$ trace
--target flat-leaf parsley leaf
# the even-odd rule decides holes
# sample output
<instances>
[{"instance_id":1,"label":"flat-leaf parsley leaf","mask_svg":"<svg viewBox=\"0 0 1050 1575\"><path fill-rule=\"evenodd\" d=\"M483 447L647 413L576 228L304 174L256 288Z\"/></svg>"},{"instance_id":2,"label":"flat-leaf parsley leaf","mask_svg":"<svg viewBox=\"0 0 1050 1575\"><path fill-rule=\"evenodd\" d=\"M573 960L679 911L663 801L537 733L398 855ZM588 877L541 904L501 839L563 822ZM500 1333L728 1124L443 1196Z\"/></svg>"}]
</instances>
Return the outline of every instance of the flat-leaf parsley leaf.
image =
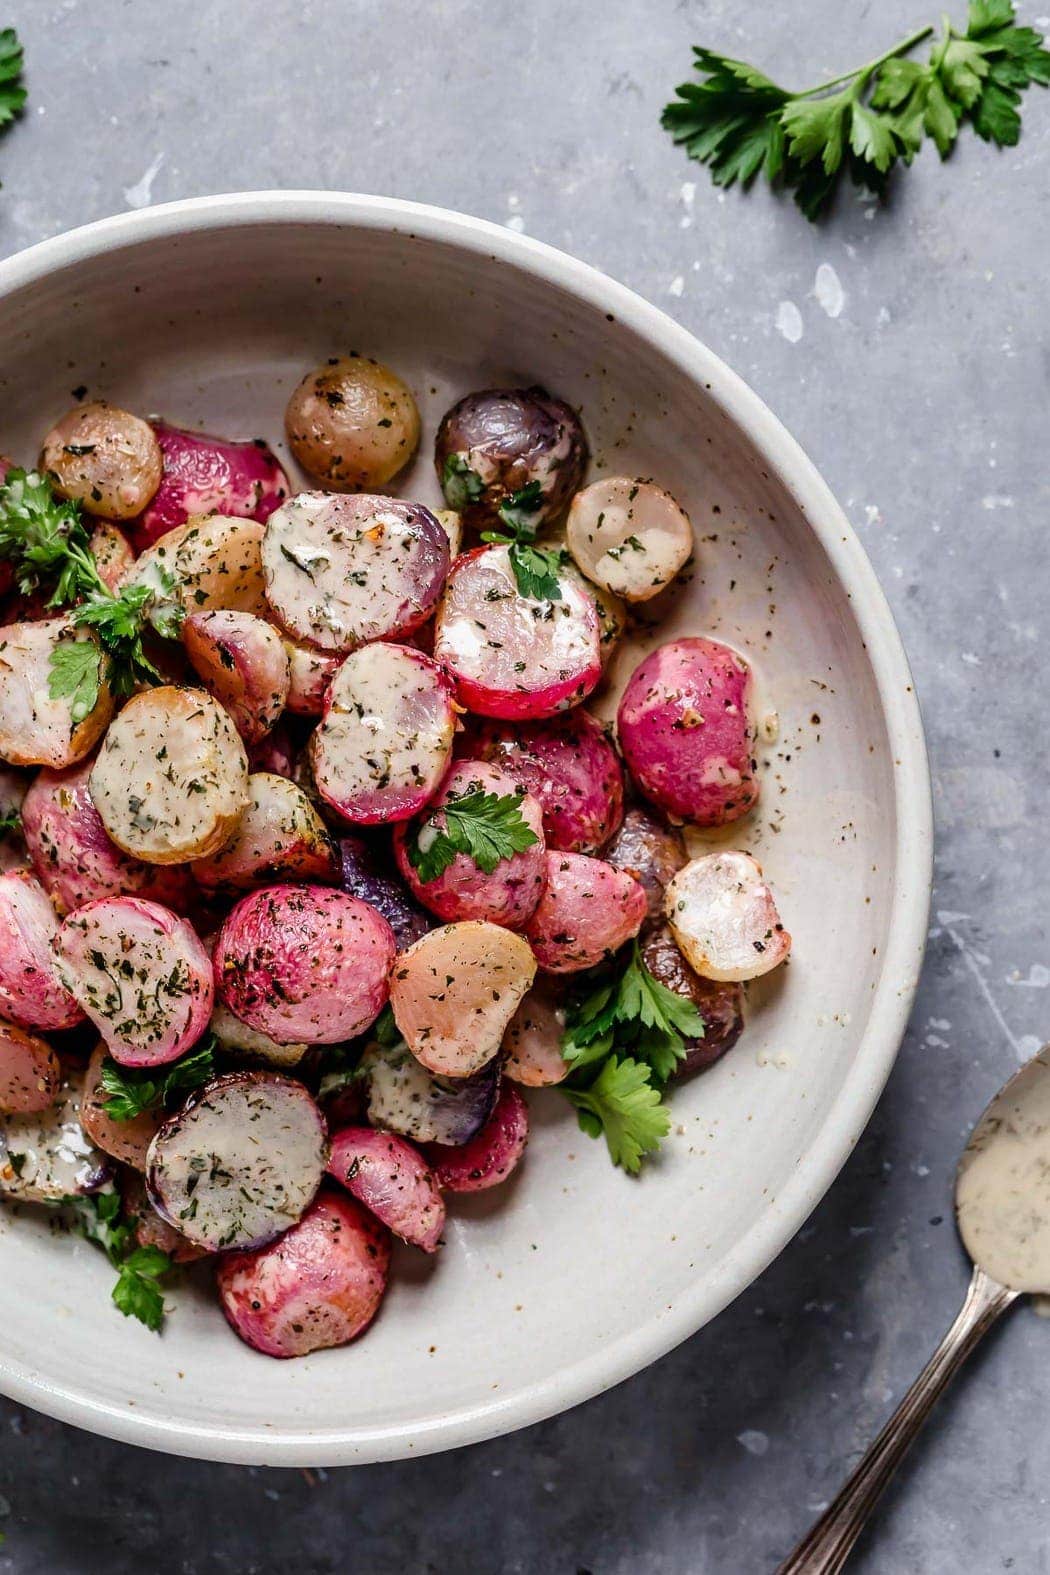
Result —
<instances>
[{"instance_id":1,"label":"flat-leaf parsley leaf","mask_svg":"<svg viewBox=\"0 0 1050 1575\"><path fill-rule=\"evenodd\" d=\"M519 811L525 793L521 790L503 796L482 790L480 784L472 783L468 791L450 798L425 820L408 846L408 859L424 884L442 875L458 854L466 854L485 874L491 874L500 862L534 845L539 839ZM437 816L444 822L440 828L435 822Z\"/></svg>"}]
</instances>

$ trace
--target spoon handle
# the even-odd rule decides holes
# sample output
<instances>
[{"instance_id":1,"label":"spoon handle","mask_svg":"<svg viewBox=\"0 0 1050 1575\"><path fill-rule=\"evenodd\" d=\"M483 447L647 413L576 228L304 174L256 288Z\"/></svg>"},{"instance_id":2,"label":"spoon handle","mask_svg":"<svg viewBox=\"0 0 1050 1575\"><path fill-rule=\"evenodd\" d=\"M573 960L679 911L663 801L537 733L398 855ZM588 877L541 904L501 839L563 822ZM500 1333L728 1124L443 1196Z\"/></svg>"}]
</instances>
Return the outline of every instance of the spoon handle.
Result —
<instances>
[{"instance_id":1,"label":"spoon handle","mask_svg":"<svg viewBox=\"0 0 1050 1575\"><path fill-rule=\"evenodd\" d=\"M1016 1300L1019 1293L1001 1286L976 1265L963 1306L930 1360L832 1503L791 1555L779 1567L776 1575L838 1575L879 1499L934 1406L968 1356L1004 1310Z\"/></svg>"}]
</instances>

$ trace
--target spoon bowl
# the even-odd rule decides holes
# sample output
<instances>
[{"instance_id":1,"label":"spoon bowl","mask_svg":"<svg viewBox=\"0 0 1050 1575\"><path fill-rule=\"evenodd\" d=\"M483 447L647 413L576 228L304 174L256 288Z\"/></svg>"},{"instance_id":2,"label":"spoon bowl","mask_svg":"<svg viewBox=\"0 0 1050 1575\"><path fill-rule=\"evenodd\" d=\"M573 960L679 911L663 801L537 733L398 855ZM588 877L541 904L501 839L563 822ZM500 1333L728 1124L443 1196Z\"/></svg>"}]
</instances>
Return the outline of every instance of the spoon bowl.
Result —
<instances>
[{"instance_id":1,"label":"spoon bowl","mask_svg":"<svg viewBox=\"0 0 1050 1575\"><path fill-rule=\"evenodd\" d=\"M1017 1292L1042 1293L1050 1292L1050 1049L1047 1045L997 1092L974 1128L957 1170L955 1198L957 1224L963 1242L973 1261L994 1281Z\"/></svg>"}]
</instances>

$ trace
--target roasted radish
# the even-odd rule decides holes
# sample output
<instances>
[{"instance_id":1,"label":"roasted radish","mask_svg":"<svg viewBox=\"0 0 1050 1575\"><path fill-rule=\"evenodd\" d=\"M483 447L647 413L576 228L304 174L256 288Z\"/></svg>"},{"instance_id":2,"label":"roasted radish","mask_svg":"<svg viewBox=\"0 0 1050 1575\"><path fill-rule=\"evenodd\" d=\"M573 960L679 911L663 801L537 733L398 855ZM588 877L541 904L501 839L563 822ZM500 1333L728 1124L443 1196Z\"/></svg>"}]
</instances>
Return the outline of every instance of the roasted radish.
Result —
<instances>
[{"instance_id":1,"label":"roasted radish","mask_svg":"<svg viewBox=\"0 0 1050 1575\"><path fill-rule=\"evenodd\" d=\"M300 1221L278 1241L258 1251L230 1253L217 1264L217 1285L221 1306L232 1328L247 1344L271 1357L292 1358L323 1348L344 1345L363 1333L376 1315L386 1289L390 1255L390 1233L355 1200L326 1187Z\"/></svg>"},{"instance_id":2,"label":"roasted radish","mask_svg":"<svg viewBox=\"0 0 1050 1575\"><path fill-rule=\"evenodd\" d=\"M343 889L350 895L370 904L385 918L392 928L398 949L403 950L435 926L433 919L413 898L397 878L391 861L388 865L381 857L375 847L359 836L340 838L339 848Z\"/></svg>"},{"instance_id":3,"label":"roasted radish","mask_svg":"<svg viewBox=\"0 0 1050 1575\"><path fill-rule=\"evenodd\" d=\"M526 942L505 928L485 922L451 924L430 932L399 956L391 975L390 998L395 1020L413 1054L432 1073L464 1078L482 1069L498 1052L506 1027L535 976L536 962Z\"/></svg>"},{"instance_id":4,"label":"roasted radish","mask_svg":"<svg viewBox=\"0 0 1050 1575\"><path fill-rule=\"evenodd\" d=\"M162 458L161 480L150 505L136 522L138 540L147 546L194 517L217 515L248 518L261 523L291 493L287 478L269 446L261 440L235 441L178 428L157 420L152 426Z\"/></svg>"},{"instance_id":5,"label":"roasted radish","mask_svg":"<svg viewBox=\"0 0 1050 1575\"><path fill-rule=\"evenodd\" d=\"M305 716L322 716L328 688L336 671L344 659L343 654L319 651L284 636L284 645L289 664L289 684L286 706L293 714Z\"/></svg>"},{"instance_id":6,"label":"roasted radish","mask_svg":"<svg viewBox=\"0 0 1050 1575\"><path fill-rule=\"evenodd\" d=\"M333 1135L327 1171L399 1238L430 1253L437 1251L445 1223L445 1207L433 1175L418 1151L402 1138L367 1127L351 1126Z\"/></svg>"},{"instance_id":7,"label":"roasted radish","mask_svg":"<svg viewBox=\"0 0 1050 1575\"><path fill-rule=\"evenodd\" d=\"M435 450L437 470L448 506L461 511L470 525L500 527L499 509L531 486L538 495L532 521L537 524L561 514L580 483L588 459L587 443L580 420L570 406L538 387L486 390L466 395L445 414L438 429Z\"/></svg>"},{"instance_id":8,"label":"roasted radish","mask_svg":"<svg viewBox=\"0 0 1050 1575\"><path fill-rule=\"evenodd\" d=\"M173 864L209 856L225 845L249 801L247 757L241 740L226 710L204 691L161 686L133 696L109 728L89 779L90 794L109 837L128 854L151 864Z\"/></svg>"},{"instance_id":9,"label":"roasted radish","mask_svg":"<svg viewBox=\"0 0 1050 1575\"><path fill-rule=\"evenodd\" d=\"M546 889L524 930L540 968L549 973L573 973L598 965L638 933L647 913L646 894L637 881L603 860L570 853L546 853Z\"/></svg>"},{"instance_id":10,"label":"roasted radish","mask_svg":"<svg viewBox=\"0 0 1050 1575\"><path fill-rule=\"evenodd\" d=\"M173 609L192 614L213 609L230 609L254 613L264 618L268 615L261 558L263 524L251 519L217 515L202 519L192 519L160 536L136 561L126 578L125 584L145 584L154 592L156 607L154 622L169 622Z\"/></svg>"},{"instance_id":11,"label":"roasted radish","mask_svg":"<svg viewBox=\"0 0 1050 1575\"><path fill-rule=\"evenodd\" d=\"M221 1003L214 1007L209 1029L222 1049L240 1060L259 1061L280 1071L296 1067L308 1050L306 1043L281 1043L242 1022Z\"/></svg>"},{"instance_id":12,"label":"roasted radish","mask_svg":"<svg viewBox=\"0 0 1050 1575\"><path fill-rule=\"evenodd\" d=\"M77 501L88 514L124 521L134 518L150 503L159 488L162 472L162 454L156 436L147 422L102 400L79 405L67 413L45 437L39 463L60 496Z\"/></svg>"},{"instance_id":13,"label":"roasted radish","mask_svg":"<svg viewBox=\"0 0 1050 1575\"><path fill-rule=\"evenodd\" d=\"M303 1085L272 1072L248 1071L221 1076L192 1094L183 1109L165 1123L149 1145L146 1180L149 1199L161 1217L192 1242L211 1251L255 1248L294 1226L308 1208L320 1184L327 1155L326 1128L319 1109Z\"/></svg>"},{"instance_id":14,"label":"roasted radish","mask_svg":"<svg viewBox=\"0 0 1050 1575\"><path fill-rule=\"evenodd\" d=\"M689 963L701 977L721 981L748 980L769 972L785 960L791 950L791 939L780 921L775 901L758 864L750 855L736 851L717 852L692 860L672 879L665 894L665 912L674 937Z\"/></svg>"},{"instance_id":15,"label":"roasted radish","mask_svg":"<svg viewBox=\"0 0 1050 1575\"><path fill-rule=\"evenodd\" d=\"M53 943L60 979L98 1029L115 1060L128 1067L156 1066L174 1061L194 1045L207 1028L214 996L211 958L190 924L160 905L131 896L104 898L76 910L64 920Z\"/></svg>"},{"instance_id":16,"label":"roasted radish","mask_svg":"<svg viewBox=\"0 0 1050 1575\"><path fill-rule=\"evenodd\" d=\"M631 603L644 602L666 588L685 566L693 550L692 529L687 515L669 493L649 480L612 477L597 481L577 492L570 507L566 528L567 545L581 571L596 584Z\"/></svg>"},{"instance_id":17,"label":"roasted radish","mask_svg":"<svg viewBox=\"0 0 1050 1575\"><path fill-rule=\"evenodd\" d=\"M688 856L681 830L670 825L656 812L640 807L631 807L626 813L620 829L612 840L603 850L603 858L638 881L645 891L648 910L648 923L656 923L662 919L665 888L676 872L686 864Z\"/></svg>"},{"instance_id":18,"label":"roasted radish","mask_svg":"<svg viewBox=\"0 0 1050 1575\"><path fill-rule=\"evenodd\" d=\"M82 1021L82 1011L60 977L51 946L60 925L51 903L41 884L27 871L13 871L0 875L0 1015L22 1028L48 1031L68 1028Z\"/></svg>"},{"instance_id":19,"label":"roasted radish","mask_svg":"<svg viewBox=\"0 0 1050 1575\"><path fill-rule=\"evenodd\" d=\"M507 1179L523 1157L529 1134L528 1110L522 1095L512 1083L505 1083L491 1118L476 1136L462 1147L447 1147L437 1144L427 1145L426 1154L440 1187L452 1192L465 1193L485 1190Z\"/></svg>"},{"instance_id":20,"label":"roasted radish","mask_svg":"<svg viewBox=\"0 0 1050 1575\"><path fill-rule=\"evenodd\" d=\"M544 834L548 849L587 853L597 852L617 829L623 813L623 775L619 760L600 723L579 707L565 715L538 722L515 724L494 722L482 723L465 735L462 744L457 741L456 753L491 762L538 800L542 809Z\"/></svg>"},{"instance_id":21,"label":"roasted radish","mask_svg":"<svg viewBox=\"0 0 1050 1575\"><path fill-rule=\"evenodd\" d=\"M98 1191L108 1183L113 1169L108 1160L89 1140L80 1124L80 1077L70 1077L62 1086L55 1101L39 1113L0 1115L0 1192L30 1202L53 1202Z\"/></svg>"},{"instance_id":22,"label":"roasted radish","mask_svg":"<svg viewBox=\"0 0 1050 1575\"><path fill-rule=\"evenodd\" d=\"M314 781L321 796L348 821L365 825L406 819L420 809L438 788L451 754L456 715L451 686L441 668L424 654L404 646L374 643L352 654L342 663L329 688L325 714L311 741L310 760Z\"/></svg>"},{"instance_id":23,"label":"roasted radish","mask_svg":"<svg viewBox=\"0 0 1050 1575\"><path fill-rule=\"evenodd\" d=\"M452 568L436 618L434 656L453 675L461 704L480 715L514 719L546 717L580 703L594 688L601 675L598 615L592 598L573 577L559 575L560 599L546 601L520 593L506 546L491 546L463 555Z\"/></svg>"},{"instance_id":24,"label":"roasted radish","mask_svg":"<svg viewBox=\"0 0 1050 1575\"><path fill-rule=\"evenodd\" d=\"M467 1077L433 1077L403 1043L385 1047L374 1043L367 1047L358 1066L359 1080L367 1093L367 1115L373 1126L398 1133L419 1143L433 1141L455 1146L468 1142L490 1118L499 1092L501 1077L500 1061L492 1058L481 1071Z\"/></svg>"},{"instance_id":25,"label":"roasted radish","mask_svg":"<svg viewBox=\"0 0 1050 1575\"><path fill-rule=\"evenodd\" d=\"M646 797L675 818L706 827L727 824L746 814L758 800L759 786L752 757L753 735L749 715L751 672L746 661L727 646L697 636L678 640L657 648L634 670L620 702L617 723L620 745L631 774Z\"/></svg>"},{"instance_id":26,"label":"roasted radish","mask_svg":"<svg viewBox=\"0 0 1050 1575\"><path fill-rule=\"evenodd\" d=\"M221 999L243 1022L281 1042L338 1043L359 1034L374 1020L388 998L387 976L397 950L390 926L372 907L341 892L315 886L274 885L242 899L231 912L221 930L215 953L216 977Z\"/></svg>"},{"instance_id":27,"label":"roasted radish","mask_svg":"<svg viewBox=\"0 0 1050 1575\"><path fill-rule=\"evenodd\" d=\"M189 616L182 626L182 641L193 668L211 692L229 712L245 743L254 745L270 732L286 707L290 681L289 659L280 637L272 625L248 612L219 609Z\"/></svg>"},{"instance_id":28,"label":"roasted radish","mask_svg":"<svg viewBox=\"0 0 1050 1575\"><path fill-rule=\"evenodd\" d=\"M675 1068L674 1077L679 1078L704 1069L713 1064L735 1044L743 1028L743 989L739 982L717 982L700 977L685 959L667 925L663 924L646 939L642 946L642 958L650 973L662 984L691 1002L703 1020L704 1032L702 1037L685 1039L685 1056Z\"/></svg>"},{"instance_id":29,"label":"roasted radish","mask_svg":"<svg viewBox=\"0 0 1050 1575\"><path fill-rule=\"evenodd\" d=\"M195 887L187 869L179 867L165 867L130 858L109 837L90 794L89 783L93 762L84 762L63 772L40 770L26 794L22 806L22 827L32 866L59 912L63 914L101 897L132 893L183 912Z\"/></svg>"},{"instance_id":30,"label":"roasted radish","mask_svg":"<svg viewBox=\"0 0 1050 1575\"><path fill-rule=\"evenodd\" d=\"M383 487L407 465L419 444L420 416L411 390L395 372L373 359L356 355L332 359L305 375L288 402L285 420L289 443L295 459L315 481L340 493Z\"/></svg>"},{"instance_id":31,"label":"roasted radish","mask_svg":"<svg viewBox=\"0 0 1050 1575\"><path fill-rule=\"evenodd\" d=\"M248 776L249 801L230 838L217 853L206 859L193 862L195 880L208 892L240 892L281 881L336 881L339 869L333 846L323 822L301 789L285 777L259 771Z\"/></svg>"},{"instance_id":32,"label":"roasted radish","mask_svg":"<svg viewBox=\"0 0 1050 1575\"><path fill-rule=\"evenodd\" d=\"M56 652L78 642L95 640L87 628L77 628L61 617L7 625L0 629L0 759L16 765L40 765L60 769L74 764L90 752L112 718L114 703L102 668L98 693L90 707L83 707L72 692L51 697L52 659Z\"/></svg>"},{"instance_id":33,"label":"roasted radish","mask_svg":"<svg viewBox=\"0 0 1050 1575\"><path fill-rule=\"evenodd\" d=\"M563 1081L572 1069L561 1052L567 1017L564 994L550 978L540 977L523 999L508 1027L503 1042L505 1075L516 1083L532 1087L553 1086Z\"/></svg>"},{"instance_id":34,"label":"roasted radish","mask_svg":"<svg viewBox=\"0 0 1050 1575\"><path fill-rule=\"evenodd\" d=\"M498 767L481 761L461 761L452 767L421 822L395 828L394 847L400 873L418 900L444 921L483 920L520 929L538 904L545 882L543 823L539 801L526 792L517 805L521 850L501 856L490 871L485 869L470 853L456 852L442 872L424 880L426 866L418 867L421 858L448 829L446 809L454 814L456 805L473 803L479 794L501 799L514 798L518 788L514 779Z\"/></svg>"},{"instance_id":35,"label":"roasted radish","mask_svg":"<svg viewBox=\"0 0 1050 1575\"><path fill-rule=\"evenodd\" d=\"M448 539L435 517L421 505L370 494L351 496L303 492L276 511L266 525L262 549L267 599L282 626L293 638L328 652L348 652L365 643L379 639L395 640L416 630L433 612L451 562Z\"/></svg>"},{"instance_id":36,"label":"roasted radish","mask_svg":"<svg viewBox=\"0 0 1050 1575\"><path fill-rule=\"evenodd\" d=\"M148 1109L126 1121L117 1121L108 1110L107 1096L102 1084L103 1067L109 1055L108 1046L103 1042L97 1046L90 1059L85 1076L80 1105L80 1122L85 1134L101 1152L139 1172L145 1171L148 1146L165 1119L161 1111Z\"/></svg>"},{"instance_id":37,"label":"roasted radish","mask_svg":"<svg viewBox=\"0 0 1050 1575\"><path fill-rule=\"evenodd\" d=\"M61 1083L61 1068L55 1051L46 1041L8 1022L0 1020L0 1112L8 1114L36 1114L50 1107L57 1097Z\"/></svg>"}]
</instances>

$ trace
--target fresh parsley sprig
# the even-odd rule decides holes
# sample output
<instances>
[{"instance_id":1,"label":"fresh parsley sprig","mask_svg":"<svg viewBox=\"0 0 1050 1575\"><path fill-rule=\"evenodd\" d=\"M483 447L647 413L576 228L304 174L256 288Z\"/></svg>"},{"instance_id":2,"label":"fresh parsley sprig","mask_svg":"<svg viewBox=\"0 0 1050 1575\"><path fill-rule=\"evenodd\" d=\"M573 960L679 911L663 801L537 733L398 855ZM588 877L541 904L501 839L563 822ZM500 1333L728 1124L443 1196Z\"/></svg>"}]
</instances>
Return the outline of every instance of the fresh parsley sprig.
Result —
<instances>
[{"instance_id":1,"label":"fresh parsley sprig","mask_svg":"<svg viewBox=\"0 0 1050 1575\"><path fill-rule=\"evenodd\" d=\"M62 640L54 649L50 662L49 692L52 699L69 697L73 724L83 721L95 707L103 679L118 698L127 697L141 682L158 683L164 681L143 650L143 634L156 592L145 585L129 585L114 595L102 579L90 548L90 538L76 503L57 497L46 479L37 472L12 469L0 489L0 559L12 563L18 589L24 596L50 589L47 608L70 608L70 625L93 630L94 640ZM178 619L165 625L164 633L174 637L177 633Z\"/></svg>"},{"instance_id":2,"label":"fresh parsley sprig","mask_svg":"<svg viewBox=\"0 0 1050 1575\"><path fill-rule=\"evenodd\" d=\"M534 544L544 500L540 483L535 479L503 500L496 512L505 532L482 532L482 541L508 545L510 563L520 595L531 599L557 601L562 599L559 575L565 555L560 549L539 549Z\"/></svg>"},{"instance_id":3,"label":"fresh parsley sprig","mask_svg":"<svg viewBox=\"0 0 1050 1575\"><path fill-rule=\"evenodd\" d=\"M573 1070L561 1089L576 1107L581 1128L594 1138L604 1134L612 1162L636 1174L645 1155L655 1150L669 1129L669 1115L662 1099L664 1086L687 1051L685 1040L703 1038L705 1022L693 1003L660 983L646 967L637 941L633 942L627 967L617 976L606 979L570 1007L561 1051Z\"/></svg>"},{"instance_id":4,"label":"fresh parsley sprig","mask_svg":"<svg viewBox=\"0 0 1050 1575\"><path fill-rule=\"evenodd\" d=\"M650 1066L629 1057L622 1059L610 1054L604 1062L598 1075L587 1087L563 1087L566 1095L576 1108L581 1129L594 1139L604 1135L612 1162L631 1174L637 1174L646 1155L656 1150L669 1131L670 1118L659 1089L653 1084Z\"/></svg>"},{"instance_id":5,"label":"fresh parsley sprig","mask_svg":"<svg viewBox=\"0 0 1050 1575\"><path fill-rule=\"evenodd\" d=\"M520 807L525 795L523 789L504 796L484 791L479 783L472 783L468 791L450 798L431 816L427 817L407 845L408 859L424 884L437 879L449 866L458 854L466 854L485 874L491 874L500 862L534 845L540 839L521 815ZM440 829L435 822L435 816L440 816L444 823Z\"/></svg>"},{"instance_id":6,"label":"fresh parsley sprig","mask_svg":"<svg viewBox=\"0 0 1050 1575\"><path fill-rule=\"evenodd\" d=\"M126 1316L135 1317L155 1333L161 1328L164 1314L163 1293L158 1280L173 1267L173 1259L154 1246L135 1247L134 1223L123 1216L121 1196L116 1192L104 1192L86 1196L72 1196L61 1199L59 1206L68 1212L79 1233L102 1249L118 1272L111 1295L115 1306Z\"/></svg>"},{"instance_id":7,"label":"fresh parsley sprig","mask_svg":"<svg viewBox=\"0 0 1050 1575\"><path fill-rule=\"evenodd\" d=\"M485 486L483 479L470 465L465 454L451 453L446 458L442 469L441 482L444 497L450 508L461 512L484 496Z\"/></svg>"},{"instance_id":8,"label":"fresh parsley sprig","mask_svg":"<svg viewBox=\"0 0 1050 1575\"><path fill-rule=\"evenodd\" d=\"M0 816L0 841L8 836L21 831L22 823L20 810L13 807Z\"/></svg>"},{"instance_id":9,"label":"fresh parsley sprig","mask_svg":"<svg viewBox=\"0 0 1050 1575\"><path fill-rule=\"evenodd\" d=\"M215 1075L215 1038L211 1034L192 1051L177 1061L162 1068L158 1077L150 1076L147 1070L122 1067L108 1057L102 1063L100 1083L106 1114L119 1123L128 1122L147 1112L161 1108L176 1094L186 1092L203 1084Z\"/></svg>"},{"instance_id":10,"label":"fresh parsley sprig","mask_svg":"<svg viewBox=\"0 0 1050 1575\"><path fill-rule=\"evenodd\" d=\"M952 149L962 124L968 121L980 137L1004 147L1016 144L1020 135L1019 95L1031 84L1050 85L1050 56L1038 31L1017 25L1013 0L971 0L965 30L946 19L925 63L909 57L912 50L935 31L925 26L870 62L829 82L797 92L788 91L751 66L702 47L694 48L694 66L702 80L683 84L663 111L662 124L693 158L707 165L715 185L747 187L762 170L771 184L792 190L800 209L813 221L825 211L844 175L881 195L898 160L909 165L928 135L944 159Z\"/></svg>"},{"instance_id":11,"label":"fresh parsley sprig","mask_svg":"<svg viewBox=\"0 0 1050 1575\"><path fill-rule=\"evenodd\" d=\"M13 28L0 29L0 130L6 128L21 112L26 101L27 93L22 81L23 63L23 50L16 32Z\"/></svg>"}]
</instances>

